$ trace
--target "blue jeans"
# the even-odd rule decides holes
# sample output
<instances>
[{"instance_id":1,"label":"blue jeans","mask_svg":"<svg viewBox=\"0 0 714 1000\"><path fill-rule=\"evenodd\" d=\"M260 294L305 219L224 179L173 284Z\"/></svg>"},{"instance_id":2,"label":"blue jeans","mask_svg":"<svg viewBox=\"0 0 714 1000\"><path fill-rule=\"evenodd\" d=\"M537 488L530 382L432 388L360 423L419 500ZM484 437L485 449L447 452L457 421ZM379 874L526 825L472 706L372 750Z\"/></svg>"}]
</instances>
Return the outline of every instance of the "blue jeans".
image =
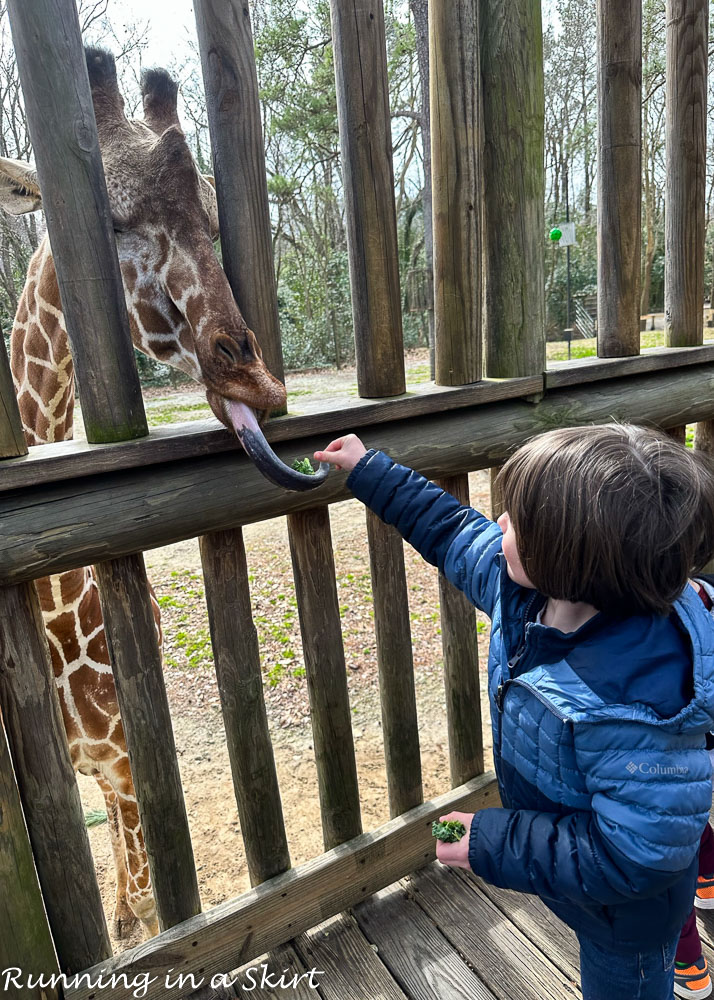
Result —
<instances>
[{"instance_id":1,"label":"blue jeans","mask_svg":"<svg viewBox=\"0 0 714 1000\"><path fill-rule=\"evenodd\" d=\"M581 977L583 1000L613 1000L618 997L634 1000L673 1000L674 964L678 936L668 943L650 951L620 955L579 934Z\"/></svg>"}]
</instances>

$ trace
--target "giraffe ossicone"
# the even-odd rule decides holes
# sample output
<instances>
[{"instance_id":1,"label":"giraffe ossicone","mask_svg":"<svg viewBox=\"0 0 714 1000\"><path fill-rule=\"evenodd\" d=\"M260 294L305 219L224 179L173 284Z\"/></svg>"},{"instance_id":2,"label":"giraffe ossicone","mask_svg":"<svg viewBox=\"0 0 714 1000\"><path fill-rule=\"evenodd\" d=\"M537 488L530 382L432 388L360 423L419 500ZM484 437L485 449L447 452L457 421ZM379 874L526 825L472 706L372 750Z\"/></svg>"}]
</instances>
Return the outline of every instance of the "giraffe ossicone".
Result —
<instances>
[{"instance_id":1,"label":"giraffe ossicone","mask_svg":"<svg viewBox=\"0 0 714 1000\"><path fill-rule=\"evenodd\" d=\"M164 69L148 70L141 75L144 121L127 120L118 86L114 58L102 49L88 48L86 59L133 342L139 351L183 371L205 386L208 401L218 420L241 436L251 434L252 458L262 473L289 489L314 488L324 476L307 477L288 468L273 455L259 427L260 418L286 403L285 387L267 369L257 340L241 315L212 245L218 234L218 214L213 180L201 175L181 129L177 111L177 84ZM91 568L82 568L37 582L71 758L76 769L97 779L106 799L117 879L115 930L121 937L138 917L149 936L159 930L145 846L108 653L96 581ZM73 438L74 383L73 368L49 238L45 236L30 263L11 335L11 363L25 435L30 446ZM41 208L41 193L35 169L28 164L0 158L0 208L17 215ZM161 639L159 608L151 592L157 631Z\"/></svg>"}]
</instances>

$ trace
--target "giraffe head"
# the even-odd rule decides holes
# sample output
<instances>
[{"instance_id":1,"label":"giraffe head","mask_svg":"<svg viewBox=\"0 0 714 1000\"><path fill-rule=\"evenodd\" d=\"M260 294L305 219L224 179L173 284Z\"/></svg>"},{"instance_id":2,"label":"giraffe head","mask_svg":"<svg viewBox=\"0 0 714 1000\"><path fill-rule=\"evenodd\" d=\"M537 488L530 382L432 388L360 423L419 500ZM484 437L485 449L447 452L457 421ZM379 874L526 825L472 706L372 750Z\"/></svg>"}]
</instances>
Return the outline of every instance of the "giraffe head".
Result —
<instances>
[{"instance_id":1,"label":"giraffe head","mask_svg":"<svg viewBox=\"0 0 714 1000\"><path fill-rule=\"evenodd\" d=\"M218 211L212 179L201 175L181 128L177 111L177 84L164 69L148 70L142 74L143 121L126 119L113 56L102 49L87 48L86 57L102 158L133 340L141 352L181 370L205 386L208 401L217 418L237 434L262 473L290 490L316 486L324 477L301 476L281 463L266 443L258 422L272 409L286 404L285 387L266 368L256 336L248 327L236 303L212 244L218 237ZM34 168L16 161L0 160L0 206L15 214L40 209L41 194Z\"/></svg>"}]
</instances>

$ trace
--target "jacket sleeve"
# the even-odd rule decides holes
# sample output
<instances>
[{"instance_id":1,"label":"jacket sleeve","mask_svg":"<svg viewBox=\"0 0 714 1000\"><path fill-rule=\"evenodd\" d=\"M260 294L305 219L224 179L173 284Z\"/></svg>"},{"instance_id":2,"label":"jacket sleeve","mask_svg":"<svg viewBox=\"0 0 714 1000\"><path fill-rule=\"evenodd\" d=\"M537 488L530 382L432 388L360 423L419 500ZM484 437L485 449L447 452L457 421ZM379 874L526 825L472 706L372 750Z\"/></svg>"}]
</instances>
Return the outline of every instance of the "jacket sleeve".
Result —
<instances>
[{"instance_id":1,"label":"jacket sleeve","mask_svg":"<svg viewBox=\"0 0 714 1000\"><path fill-rule=\"evenodd\" d=\"M711 770L705 750L675 751L578 750L576 739L576 760L586 775L587 788L592 797L592 811L576 811L561 815L544 812L491 808L477 812L471 825L468 860L473 871L496 886L537 894L555 901L611 905L659 894L678 881L696 856L711 804Z\"/></svg>"},{"instance_id":2,"label":"jacket sleeve","mask_svg":"<svg viewBox=\"0 0 714 1000\"><path fill-rule=\"evenodd\" d=\"M454 497L414 471L396 463L383 452L370 450L355 467L346 482L353 493L385 522L396 527L400 534L430 563L437 566L452 583L463 592L473 604L491 617L498 592L500 577L500 564L497 557L501 551L502 533L498 525L469 506L461 505Z\"/></svg>"}]
</instances>

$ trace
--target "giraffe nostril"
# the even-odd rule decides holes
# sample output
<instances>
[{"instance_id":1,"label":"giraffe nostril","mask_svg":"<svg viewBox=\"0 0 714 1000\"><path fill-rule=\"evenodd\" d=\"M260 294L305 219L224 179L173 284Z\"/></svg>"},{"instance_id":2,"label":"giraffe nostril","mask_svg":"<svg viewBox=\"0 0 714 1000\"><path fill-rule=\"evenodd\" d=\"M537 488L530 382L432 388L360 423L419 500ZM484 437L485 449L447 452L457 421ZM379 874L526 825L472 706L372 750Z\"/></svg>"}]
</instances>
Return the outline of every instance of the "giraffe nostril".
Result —
<instances>
[{"instance_id":1,"label":"giraffe nostril","mask_svg":"<svg viewBox=\"0 0 714 1000\"><path fill-rule=\"evenodd\" d=\"M234 353L228 345L223 341L218 341L216 344L216 349L219 354L222 355L225 360L232 364L236 364L236 358Z\"/></svg>"}]
</instances>

